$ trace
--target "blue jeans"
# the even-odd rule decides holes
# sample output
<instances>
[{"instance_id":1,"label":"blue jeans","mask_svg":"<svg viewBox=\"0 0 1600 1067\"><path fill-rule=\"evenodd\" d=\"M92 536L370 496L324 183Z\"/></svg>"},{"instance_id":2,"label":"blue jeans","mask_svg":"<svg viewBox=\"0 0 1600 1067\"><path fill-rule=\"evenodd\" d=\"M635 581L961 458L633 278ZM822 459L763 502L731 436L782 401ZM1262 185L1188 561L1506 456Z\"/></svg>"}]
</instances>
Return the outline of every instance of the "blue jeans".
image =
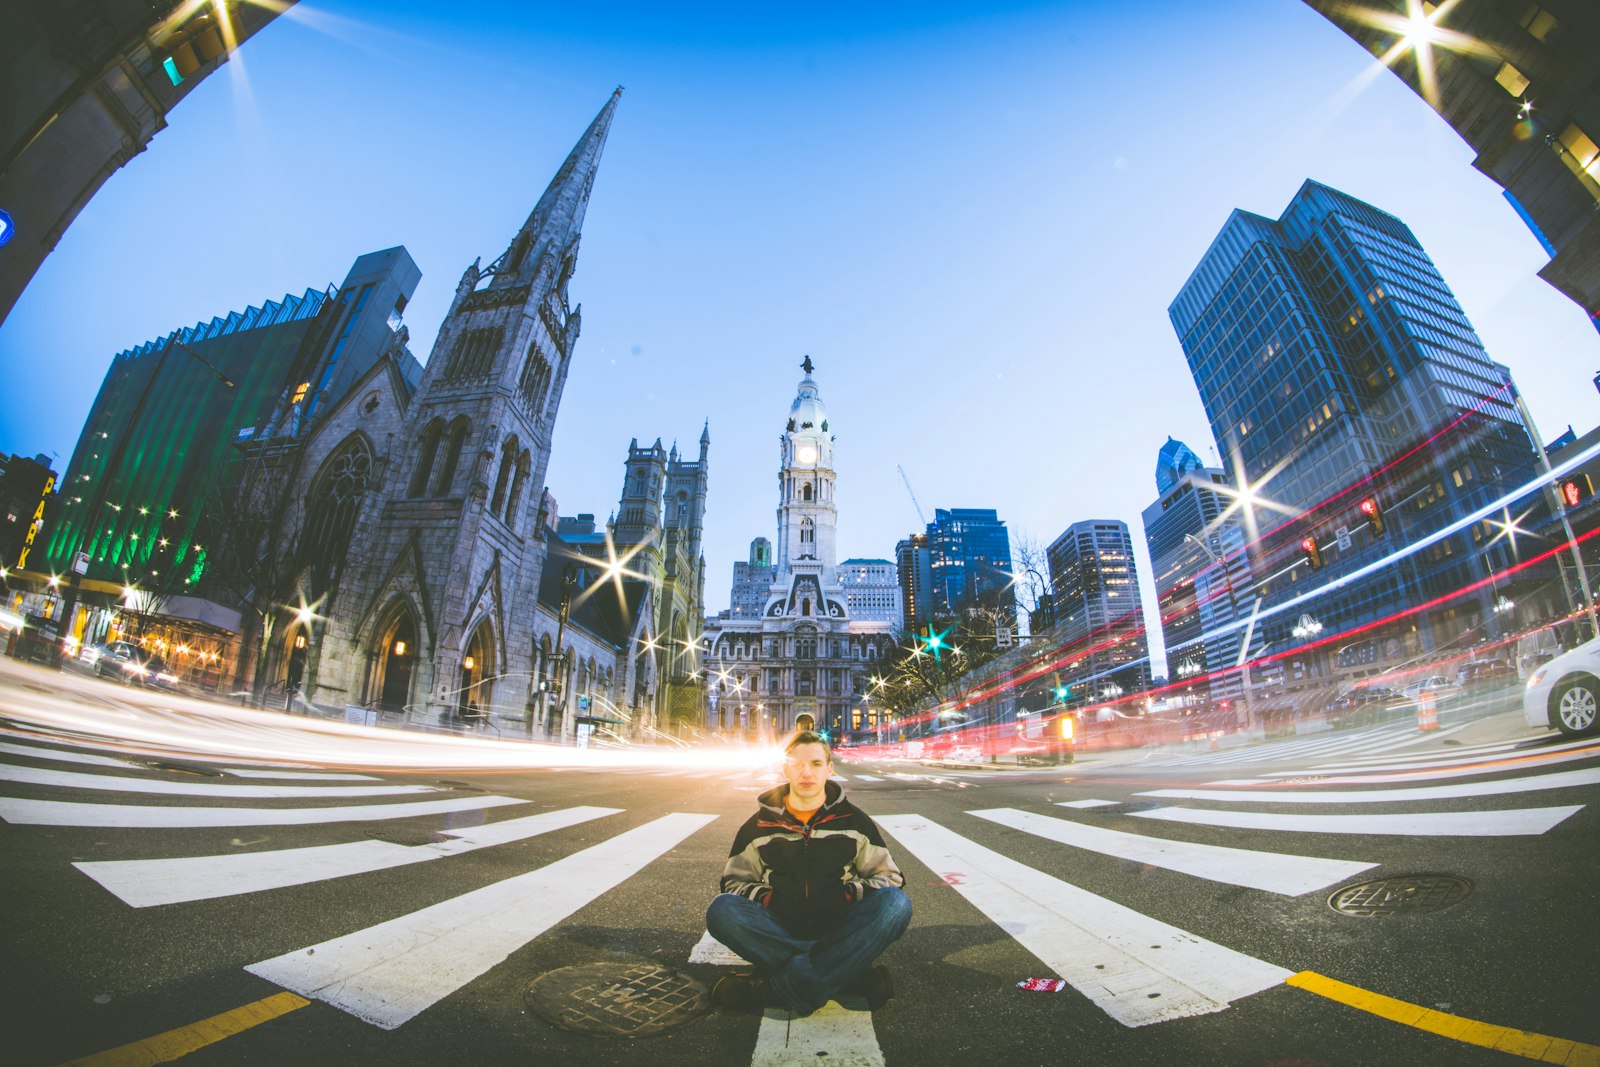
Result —
<instances>
[{"instance_id":1,"label":"blue jeans","mask_svg":"<svg viewBox=\"0 0 1600 1067\"><path fill-rule=\"evenodd\" d=\"M818 940L798 938L778 923L766 908L741 896L721 893L712 900L706 915L706 927L713 937L753 964L759 974L769 978L771 989L784 1004L799 1014L809 1014L840 993L905 931L912 917L912 905L901 888L875 889L851 907L837 929Z\"/></svg>"}]
</instances>

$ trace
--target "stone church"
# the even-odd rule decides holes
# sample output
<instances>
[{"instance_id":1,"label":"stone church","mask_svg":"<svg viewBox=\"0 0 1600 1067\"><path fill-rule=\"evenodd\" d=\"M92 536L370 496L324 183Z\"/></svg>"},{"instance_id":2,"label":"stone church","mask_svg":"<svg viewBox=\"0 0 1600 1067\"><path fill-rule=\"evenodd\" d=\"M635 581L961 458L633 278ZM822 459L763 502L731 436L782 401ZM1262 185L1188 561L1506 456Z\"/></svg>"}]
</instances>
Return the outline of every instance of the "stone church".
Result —
<instances>
[{"instance_id":1,"label":"stone church","mask_svg":"<svg viewBox=\"0 0 1600 1067\"><path fill-rule=\"evenodd\" d=\"M893 622L852 618L836 559L835 436L808 357L779 442L777 540L771 579L758 617L729 611L706 620L704 640L708 694L708 727L737 736L770 736L792 730L803 715L839 739L876 726L878 710L871 705L871 677L894 643Z\"/></svg>"},{"instance_id":2,"label":"stone church","mask_svg":"<svg viewBox=\"0 0 1600 1067\"><path fill-rule=\"evenodd\" d=\"M569 735L585 719L635 731L660 726L699 684L669 651L668 639L687 638L686 613L701 616L700 521L704 511L707 431L697 464L631 454L613 545L635 550L626 567L609 569L600 554L563 542L545 482L553 430L582 318L568 300L587 203L620 92L618 88L591 123L503 254L484 268L475 260L461 279L419 383L410 389L393 359L382 359L303 434L297 434L299 395L286 396L275 432L258 436L256 467L288 502L275 535L292 601L261 637L265 677L286 680L314 704L396 709L436 716L522 723L529 732ZM644 487L634 485L633 470L648 470ZM613 596L594 588L610 578ZM671 692L679 676L687 695Z\"/></svg>"}]
</instances>

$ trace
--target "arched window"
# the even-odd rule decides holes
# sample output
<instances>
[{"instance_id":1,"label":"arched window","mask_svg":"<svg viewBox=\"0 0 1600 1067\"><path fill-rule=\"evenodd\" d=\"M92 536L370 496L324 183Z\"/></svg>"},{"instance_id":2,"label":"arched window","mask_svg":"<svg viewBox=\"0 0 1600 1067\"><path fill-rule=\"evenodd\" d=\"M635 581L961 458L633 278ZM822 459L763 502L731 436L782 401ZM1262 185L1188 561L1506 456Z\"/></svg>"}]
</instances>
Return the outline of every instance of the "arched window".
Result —
<instances>
[{"instance_id":1,"label":"arched window","mask_svg":"<svg viewBox=\"0 0 1600 1067\"><path fill-rule=\"evenodd\" d=\"M518 453L518 438L514 435L509 435L502 446L499 468L490 503L490 514L502 515L502 508L506 501L507 493L514 475L514 466Z\"/></svg>"},{"instance_id":2,"label":"arched window","mask_svg":"<svg viewBox=\"0 0 1600 1067\"><path fill-rule=\"evenodd\" d=\"M815 524L813 519L807 517L802 520L801 524L800 539L802 544L814 544L815 540Z\"/></svg>"},{"instance_id":3,"label":"arched window","mask_svg":"<svg viewBox=\"0 0 1600 1067\"><path fill-rule=\"evenodd\" d=\"M443 419L435 418L429 422L422 435L418 461L409 486L407 496L413 498L419 497L425 494L445 425Z\"/></svg>"},{"instance_id":4,"label":"arched window","mask_svg":"<svg viewBox=\"0 0 1600 1067\"><path fill-rule=\"evenodd\" d=\"M803 483L801 498L803 502L810 502L813 498L813 488L810 482Z\"/></svg>"},{"instance_id":5,"label":"arched window","mask_svg":"<svg viewBox=\"0 0 1600 1067\"><path fill-rule=\"evenodd\" d=\"M515 531L517 524L517 510L524 492L527 480L531 471L531 458L529 450L523 450L520 455L505 511L505 522Z\"/></svg>"},{"instance_id":6,"label":"arched window","mask_svg":"<svg viewBox=\"0 0 1600 1067\"><path fill-rule=\"evenodd\" d=\"M306 517L300 544L300 564L309 568L311 595L319 597L333 586L347 553L352 532L362 499L371 484L373 457L371 448L364 435L354 434L338 447L323 465L313 482L306 504Z\"/></svg>"},{"instance_id":7,"label":"arched window","mask_svg":"<svg viewBox=\"0 0 1600 1067\"><path fill-rule=\"evenodd\" d=\"M445 453L434 492L435 496L446 496L450 493L468 430L469 424L465 416L458 416L450 425L445 443Z\"/></svg>"}]
</instances>

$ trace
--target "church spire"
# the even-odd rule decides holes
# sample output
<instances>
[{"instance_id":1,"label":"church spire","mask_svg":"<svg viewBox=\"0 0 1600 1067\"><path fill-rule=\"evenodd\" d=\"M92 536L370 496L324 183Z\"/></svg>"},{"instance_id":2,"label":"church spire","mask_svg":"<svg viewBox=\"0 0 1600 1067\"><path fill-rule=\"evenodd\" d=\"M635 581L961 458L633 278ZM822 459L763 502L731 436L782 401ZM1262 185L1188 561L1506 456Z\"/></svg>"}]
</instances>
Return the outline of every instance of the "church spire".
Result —
<instances>
[{"instance_id":1,"label":"church spire","mask_svg":"<svg viewBox=\"0 0 1600 1067\"><path fill-rule=\"evenodd\" d=\"M537 266L542 252L548 250L559 257L567 254L580 236L590 192L622 88L618 86L571 151L507 250L491 269L499 275L495 284L503 286L516 283Z\"/></svg>"}]
</instances>

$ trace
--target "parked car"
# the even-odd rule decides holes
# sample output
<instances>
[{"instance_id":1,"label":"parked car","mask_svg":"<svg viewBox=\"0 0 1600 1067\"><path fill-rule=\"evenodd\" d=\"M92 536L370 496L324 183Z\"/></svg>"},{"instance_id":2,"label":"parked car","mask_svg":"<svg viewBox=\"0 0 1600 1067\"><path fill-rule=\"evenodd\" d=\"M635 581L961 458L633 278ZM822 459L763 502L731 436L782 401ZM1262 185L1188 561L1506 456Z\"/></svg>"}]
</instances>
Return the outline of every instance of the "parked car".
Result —
<instances>
[{"instance_id":1,"label":"parked car","mask_svg":"<svg viewBox=\"0 0 1600 1067\"><path fill-rule=\"evenodd\" d=\"M1441 700L1448 696L1453 696L1459 693L1460 687L1454 682L1442 675L1435 675L1422 679L1403 690L1404 695L1415 701L1423 691L1431 692L1436 700Z\"/></svg>"},{"instance_id":2,"label":"parked car","mask_svg":"<svg viewBox=\"0 0 1600 1067\"><path fill-rule=\"evenodd\" d=\"M1600 705L1600 639L1588 641L1536 668L1529 677L1523 698L1525 720L1529 726L1558 729L1565 736L1579 736L1594 733L1597 728L1597 709Z\"/></svg>"},{"instance_id":3,"label":"parked car","mask_svg":"<svg viewBox=\"0 0 1600 1067\"><path fill-rule=\"evenodd\" d=\"M1517 675L1516 669L1507 661L1498 659L1486 659L1464 664L1458 672L1457 683L1464 688L1469 686L1502 685L1516 679Z\"/></svg>"},{"instance_id":4,"label":"parked car","mask_svg":"<svg viewBox=\"0 0 1600 1067\"><path fill-rule=\"evenodd\" d=\"M1332 728L1371 725L1388 718L1400 709L1412 705L1409 698L1386 687L1374 685L1353 689L1335 698L1327 707L1327 721Z\"/></svg>"},{"instance_id":5,"label":"parked car","mask_svg":"<svg viewBox=\"0 0 1600 1067\"><path fill-rule=\"evenodd\" d=\"M128 684L136 684L160 688L175 688L179 680L163 658L126 641L115 641L103 646L89 646L94 651L94 669L100 677L118 680Z\"/></svg>"}]
</instances>

